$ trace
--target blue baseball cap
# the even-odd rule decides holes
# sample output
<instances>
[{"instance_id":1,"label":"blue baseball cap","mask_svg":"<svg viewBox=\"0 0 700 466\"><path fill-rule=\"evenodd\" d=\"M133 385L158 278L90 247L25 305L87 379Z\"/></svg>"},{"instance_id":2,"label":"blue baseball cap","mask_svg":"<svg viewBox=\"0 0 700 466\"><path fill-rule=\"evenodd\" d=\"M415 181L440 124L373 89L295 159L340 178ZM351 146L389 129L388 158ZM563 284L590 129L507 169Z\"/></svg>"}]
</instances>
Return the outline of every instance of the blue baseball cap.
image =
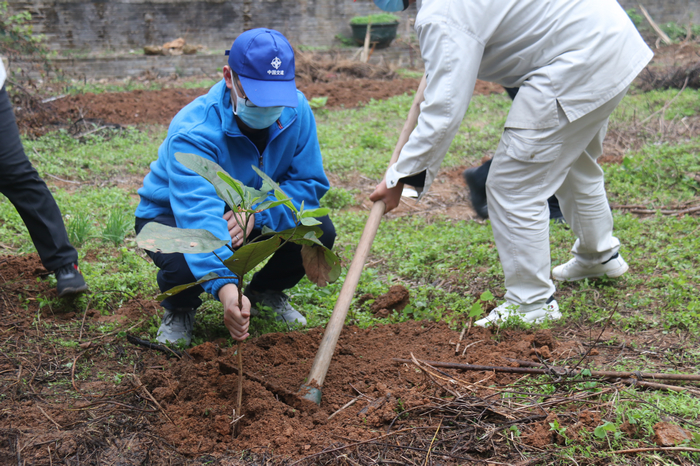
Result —
<instances>
[{"instance_id":1,"label":"blue baseball cap","mask_svg":"<svg viewBox=\"0 0 700 466\"><path fill-rule=\"evenodd\" d=\"M230 50L224 53L229 56L228 63L231 68L239 77L247 98L255 105L261 107L273 107L277 106L292 107L297 107L298 102L295 79L295 63L293 49L285 37L277 31L263 28L259 28L245 31L235 39Z\"/></svg>"}]
</instances>

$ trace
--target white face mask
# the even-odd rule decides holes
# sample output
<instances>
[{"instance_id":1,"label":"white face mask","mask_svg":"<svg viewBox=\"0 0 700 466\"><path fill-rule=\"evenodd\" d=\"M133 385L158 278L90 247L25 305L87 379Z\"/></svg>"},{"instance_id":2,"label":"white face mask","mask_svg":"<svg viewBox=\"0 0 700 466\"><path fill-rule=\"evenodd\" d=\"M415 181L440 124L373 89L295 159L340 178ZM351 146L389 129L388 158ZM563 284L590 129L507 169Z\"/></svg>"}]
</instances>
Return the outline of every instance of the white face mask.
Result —
<instances>
[{"instance_id":1,"label":"white face mask","mask_svg":"<svg viewBox=\"0 0 700 466\"><path fill-rule=\"evenodd\" d=\"M238 96L234 83L231 94L234 115L237 115L243 122L247 126L253 129L266 129L279 119L285 107L257 107L249 99Z\"/></svg>"}]
</instances>

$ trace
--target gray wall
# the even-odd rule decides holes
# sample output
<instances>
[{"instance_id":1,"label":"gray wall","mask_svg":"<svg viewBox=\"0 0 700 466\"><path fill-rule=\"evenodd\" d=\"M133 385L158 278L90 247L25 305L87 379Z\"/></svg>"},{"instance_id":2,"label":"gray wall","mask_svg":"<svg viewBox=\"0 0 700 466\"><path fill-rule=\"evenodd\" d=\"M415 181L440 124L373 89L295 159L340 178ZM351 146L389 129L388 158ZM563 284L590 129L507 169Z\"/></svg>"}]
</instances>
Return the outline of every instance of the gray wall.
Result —
<instances>
[{"instance_id":1,"label":"gray wall","mask_svg":"<svg viewBox=\"0 0 700 466\"><path fill-rule=\"evenodd\" d=\"M188 43L216 50L227 48L236 36L246 29L257 27L269 27L282 31L294 45L326 46L333 45L336 34L350 35L349 21L353 16L379 12L370 0L247 0L47 0L9 0L11 12L28 11L32 13L35 31L46 35L49 48L56 50L71 50L81 52L92 52L140 50L144 45L159 45L182 36ZM700 23L700 0L641 0L657 23L673 21L685 24L693 18ZM415 5L402 15L401 31L406 31L407 19L415 16ZM637 8L637 0L619 0L624 9Z\"/></svg>"},{"instance_id":2,"label":"gray wall","mask_svg":"<svg viewBox=\"0 0 700 466\"><path fill-rule=\"evenodd\" d=\"M32 14L36 32L46 35L48 46L53 50L98 51L124 51L141 48L146 45L159 45L182 36L188 43L212 49L227 49L235 37L245 30L256 27L268 27L279 30L295 45L322 46L332 45L337 34L350 35L349 20L354 16L381 12L370 0L240 0L56 0L8 0L12 12L28 11ZM400 14L406 19L410 13L416 14L413 5L406 13Z\"/></svg>"},{"instance_id":3,"label":"gray wall","mask_svg":"<svg viewBox=\"0 0 700 466\"><path fill-rule=\"evenodd\" d=\"M58 50L99 51L109 50L122 51L141 48L146 45L158 45L182 36L189 43L213 49L225 48L240 32L253 27L271 27L284 33L292 43L313 46L331 46L337 34L350 35L348 22L354 15L363 15L379 11L370 0L236 0L56 0L9 0L11 12L28 11L32 13L35 31L46 35L50 48ZM691 16L700 23L700 0L647 0L642 2L656 21L660 23L671 21L687 23ZM637 7L637 0L618 0L625 9ZM404 20L416 14L413 5L407 12L401 14Z\"/></svg>"}]
</instances>

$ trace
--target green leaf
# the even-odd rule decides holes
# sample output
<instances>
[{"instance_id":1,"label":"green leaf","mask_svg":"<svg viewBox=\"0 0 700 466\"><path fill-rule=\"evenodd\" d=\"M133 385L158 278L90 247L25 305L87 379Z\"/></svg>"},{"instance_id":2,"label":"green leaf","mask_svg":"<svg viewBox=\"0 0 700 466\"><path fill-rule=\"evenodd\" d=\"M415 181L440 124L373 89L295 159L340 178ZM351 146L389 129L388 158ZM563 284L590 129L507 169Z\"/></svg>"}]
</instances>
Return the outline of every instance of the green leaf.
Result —
<instances>
[{"instance_id":1,"label":"green leaf","mask_svg":"<svg viewBox=\"0 0 700 466\"><path fill-rule=\"evenodd\" d=\"M263 182L263 189L266 192L273 191L282 191L278 184L273 180L265 173L257 167L255 165L251 165L252 169L262 178ZM282 197L289 197L285 195Z\"/></svg>"},{"instance_id":2,"label":"green leaf","mask_svg":"<svg viewBox=\"0 0 700 466\"><path fill-rule=\"evenodd\" d=\"M179 285L168 290L159 295L154 299L161 301L172 296L177 294L185 290L202 284L203 283L219 279L238 279L238 277L219 277L216 273L212 272L203 277L198 281L187 284Z\"/></svg>"},{"instance_id":3,"label":"green leaf","mask_svg":"<svg viewBox=\"0 0 700 466\"><path fill-rule=\"evenodd\" d=\"M140 248L152 251L159 251L165 253L208 253L220 248L228 243L228 240L221 240L216 237L209 231L200 229L181 229L168 226L155 222L150 222L144 226L136 239L137 243Z\"/></svg>"},{"instance_id":4,"label":"green leaf","mask_svg":"<svg viewBox=\"0 0 700 466\"><path fill-rule=\"evenodd\" d=\"M309 233L302 238L296 237L289 239L290 242L297 244L310 246L314 246L316 245L325 247L317 237L313 233Z\"/></svg>"},{"instance_id":5,"label":"green leaf","mask_svg":"<svg viewBox=\"0 0 700 466\"><path fill-rule=\"evenodd\" d=\"M237 249L233 255L228 259L224 261L224 265L235 274L243 276L276 251L281 243L279 235L275 235L265 240L246 244Z\"/></svg>"},{"instance_id":6,"label":"green leaf","mask_svg":"<svg viewBox=\"0 0 700 466\"><path fill-rule=\"evenodd\" d=\"M291 200L282 190L278 189L277 188L274 192L275 197L278 201L282 201L284 205L288 207L291 210L296 213L298 213L298 209L296 207L291 201Z\"/></svg>"},{"instance_id":7,"label":"green leaf","mask_svg":"<svg viewBox=\"0 0 700 466\"><path fill-rule=\"evenodd\" d=\"M278 233L282 239L287 240L293 241L297 239L301 239L305 238L307 234L311 233L317 238L322 235L322 230L318 227L314 225L306 226L308 225L298 225L298 226L288 229L282 231Z\"/></svg>"},{"instance_id":8,"label":"green leaf","mask_svg":"<svg viewBox=\"0 0 700 466\"><path fill-rule=\"evenodd\" d=\"M308 217L310 218L301 218L299 222L303 225L308 226L320 225L322 223L321 222L312 217Z\"/></svg>"},{"instance_id":9,"label":"green leaf","mask_svg":"<svg viewBox=\"0 0 700 466\"><path fill-rule=\"evenodd\" d=\"M222 170L222 171L217 172L217 176L225 182L231 187L242 197L244 193L246 186L241 182L232 177L226 172Z\"/></svg>"},{"instance_id":10,"label":"green leaf","mask_svg":"<svg viewBox=\"0 0 700 466\"><path fill-rule=\"evenodd\" d=\"M326 216L330 213L331 209L327 208L316 208L318 209L308 210L303 212L300 216L303 218L314 217L316 218Z\"/></svg>"},{"instance_id":11,"label":"green leaf","mask_svg":"<svg viewBox=\"0 0 700 466\"><path fill-rule=\"evenodd\" d=\"M265 201L261 203L255 207L255 212L257 213L286 203L289 199L284 199L286 200Z\"/></svg>"},{"instance_id":12,"label":"green leaf","mask_svg":"<svg viewBox=\"0 0 700 466\"><path fill-rule=\"evenodd\" d=\"M482 311L481 304L480 306L479 302L475 302L472 306L469 312L468 316L471 318L477 317L481 315Z\"/></svg>"},{"instance_id":13,"label":"green leaf","mask_svg":"<svg viewBox=\"0 0 700 466\"><path fill-rule=\"evenodd\" d=\"M488 290L487 290L483 292L480 297L480 301L484 302L493 300L495 298L492 293Z\"/></svg>"},{"instance_id":14,"label":"green leaf","mask_svg":"<svg viewBox=\"0 0 700 466\"><path fill-rule=\"evenodd\" d=\"M218 172L226 173L224 169L216 163L198 155L179 152L175 154L176 159L183 165L206 179L214 186L219 197L232 209L240 204L242 197L217 175Z\"/></svg>"},{"instance_id":15,"label":"green leaf","mask_svg":"<svg viewBox=\"0 0 700 466\"><path fill-rule=\"evenodd\" d=\"M331 250L324 247L324 254L328 263L333 263L331 270L329 273L328 278L329 284L337 281L340 276L342 271L341 262L340 258Z\"/></svg>"},{"instance_id":16,"label":"green leaf","mask_svg":"<svg viewBox=\"0 0 700 466\"><path fill-rule=\"evenodd\" d=\"M600 439L604 439L606 436L607 432L613 432L617 430L617 429L616 425L608 421L607 421L602 425L596 427L594 431L594 435Z\"/></svg>"}]
</instances>

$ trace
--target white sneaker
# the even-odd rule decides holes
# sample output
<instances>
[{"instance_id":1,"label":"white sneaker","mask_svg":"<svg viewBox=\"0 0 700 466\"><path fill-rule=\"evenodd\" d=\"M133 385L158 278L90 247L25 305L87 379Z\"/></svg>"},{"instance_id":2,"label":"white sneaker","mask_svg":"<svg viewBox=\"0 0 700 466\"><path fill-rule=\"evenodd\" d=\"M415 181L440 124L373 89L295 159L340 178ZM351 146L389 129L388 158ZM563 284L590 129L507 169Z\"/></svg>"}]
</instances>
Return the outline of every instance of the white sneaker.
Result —
<instances>
[{"instance_id":1,"label":"white sneaker","mask_svg":"<svg viewBox=\"0 0 700 466\"><path fill-rule=\"evenodd\" d=\"M593 278L605 276L612 278L618 277L625 273L630 268L618 252L608 260L600 264L588 267L583 265L574 258L566 263L553 268L552 273L553 278L560 281L574 281L586 278Z\"/></svg>"},{"instance_id":2,"label":"white sneaker","mask_svg":"<svg viewBox=\"0 0 700 466\"><path fill-rule=\"evenodd\" d=\"M562 316L559 310L558 303L550 297L550 301L542 305L527 305L523 306L506 302L493 309L487 316L475 322L474 325L484 327L490 324L498 324L512 317L517 318L526 323L541 323L547 320L559 320Z\"/></svg>"},{"instance_id":3,"label":"white sneaker","mask_svg":"<svg viewBox=\"0 0 700 466\"><path fill-rule=\"evenodd\" d=\"M260 313L260 308L270 308L276 314L275 319L278 321L284 321L291 325L299 326L307 326L307 321L304 316L292 307L289 303L289 297L284 293L279 291L269 290L262 292L253 291L247 286L244 294L248 297L251 303L251 316L258 316Z\"/></svg>"},{"instance_id":4,"label":"white sneaker","mask_svg":"<svg viewBox=\"0 0 700 466\"><path fill-rule=\"evenodd\" d=\"M182 339L188 347L191 343L194 324L194 317L196 313L196 309L187 308L185 309L178 309L171 311L166 309L156 338L157 341L163 344L172 343L176 343Z\"/></svg>"}]
</instances>

